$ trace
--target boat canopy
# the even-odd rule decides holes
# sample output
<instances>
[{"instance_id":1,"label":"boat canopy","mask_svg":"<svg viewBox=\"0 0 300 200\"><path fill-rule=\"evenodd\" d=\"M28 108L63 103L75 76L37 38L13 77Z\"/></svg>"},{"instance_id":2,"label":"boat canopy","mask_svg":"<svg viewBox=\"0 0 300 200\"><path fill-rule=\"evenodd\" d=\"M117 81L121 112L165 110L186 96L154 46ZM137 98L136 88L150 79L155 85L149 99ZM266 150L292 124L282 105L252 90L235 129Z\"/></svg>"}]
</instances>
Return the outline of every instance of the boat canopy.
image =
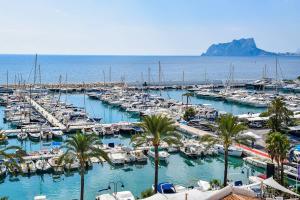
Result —
<instances>
[{"instance_id":1,"label":"boat canopy","mask_svg":"<svg viewBox=\"0 0 300 200\"><path fill-rule=\"evenodd\" d=\"M274 177L271 177L263 181L263 184L273 188L281 191L295 196L300 197L300 195L288 189L281 185L272 178Z\"/></svg>"},{"instance_id":2,"label":"boat canopy","mask_svg":"<svg viewBox=\"0 0 300 200\"><path fill-rule=\"evenodd\" d=\"M157 187L157 190L159 193L166 194L176 193L174 186L172 183L168 183L167 182L163 183L159 183Z\"/></svg>"}]
</instances>

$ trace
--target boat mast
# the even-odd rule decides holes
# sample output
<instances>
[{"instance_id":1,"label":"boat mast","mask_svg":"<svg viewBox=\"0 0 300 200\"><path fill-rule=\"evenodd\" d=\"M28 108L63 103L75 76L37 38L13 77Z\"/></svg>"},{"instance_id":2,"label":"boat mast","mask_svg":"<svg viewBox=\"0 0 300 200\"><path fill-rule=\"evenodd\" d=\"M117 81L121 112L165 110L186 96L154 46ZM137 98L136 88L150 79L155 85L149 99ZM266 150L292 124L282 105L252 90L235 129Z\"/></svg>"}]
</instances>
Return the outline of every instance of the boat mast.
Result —
<instances>
[{"instance_id":1,"label":"boat mast","mask_svg":"<svg viewBox=\"0 0 300 200\"><path fill-rule=\"evenodd\" d=\"M8 76L8 71L7 69L6 77L6 81L7 93L8 91L8 86L9 88L8 83L8 78L9 74ZM8 96L10 95L7 95L7 105L8 103Z\"/></svg>"},{"instance_id":2,"label":"boat mast","mask_svg":"<svg viewBox=\"0 0 300 200\"><path fill-rule=\"evenodd\" d=\"M159 80L159 85L161 85L161 67L160 60L158 64L159 64L159 72L158 76Z\"/></svg>"},{"instance_id":3,"label":"boat mast","mask_svg":"<svg viewBox=\"0 0 300 200\"><path fill-rule=\"evenodd\" d=\"M112 82L111 77L111 65L109 68L109 82L111 83Z\"/></svg>"},{"instance_id":4,"label":"boat mast","mask_svg":"<svg viewBox=\"0 0 300 200\"><path fill-rule=\"evenodd\" d=\"M185 79L185 71L183 69L182 76L182 85L184 85Z\"/></svg>"},{"instance_id":5,"label":"boat mast","mask_svg":"<svg viewBox=\"0 0 300 200\"><path fill-rule=\"evenodd\" d=\"M276 94L278 94L278 65L277 67L278 63L278 59L276 55L276 80L275 84L276 88Z\"/></svg>"},{"instance_id":6,"label":"boat mast","mask_svg":"<svg viewBox=\"0 0 300 200\"><path fill-rule=\"evenodd\" d=\"M106 79L105 72L106 71L102 70L104 82L104 87L106 84Z\"/></svg>"},{"instance_id":7,"label":"boat mast","mask_svg":"<svg viewBox=\"0 0 300 200\"><path fill-rule=\"evenodd\" d=\"M66 87L65 100L65 105L67 103L67 99L68 89ZM68 82L67 76L67 72L66 75L65 80L66 84L67 87L67 82L68 84L67 80Z\"/></svg>"},{"instance_id":8,"label":"boat mast","mask_svg":"<svg viewBox=\"0 0 300 200\"><path fill-rule=\"evenodd\" d=\"M33 86L35 86L37 79L36 81L37 69L37 53L35 56L34 72L34 81Z\"/></svg>"},{"instance_id":9,"label":"boat mast","mask_svg":"<svg viewBox=\"0 0 300 200\"><path fill-rule=\"evenodd\" d=\"M151 69L152 68L148 67L148 85L150 85L150 81L151 73Z\"/></svg>"}]
</instances>

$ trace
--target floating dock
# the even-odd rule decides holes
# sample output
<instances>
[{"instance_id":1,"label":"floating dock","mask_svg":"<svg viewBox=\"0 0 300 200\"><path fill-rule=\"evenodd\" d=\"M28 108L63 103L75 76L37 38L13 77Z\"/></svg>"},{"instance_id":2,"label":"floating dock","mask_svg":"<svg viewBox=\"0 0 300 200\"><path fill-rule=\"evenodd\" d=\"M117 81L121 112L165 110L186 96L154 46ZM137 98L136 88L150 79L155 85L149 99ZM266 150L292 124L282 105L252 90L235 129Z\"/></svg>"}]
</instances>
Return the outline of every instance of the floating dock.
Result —
<instances>
[{"instance_id":1,"label":"floating dock","mask_svg":"<svg viewBox=\"0 0 300 200\"><path fill-rule=\"evenodd\" d=\"M35 101L29 97L27 96L25 96L25 100L30 104L31 104L34 109L38 112L52 125L56 127L58 127L63 131L65 131L67 129L65 125L64 125L60 122L51 114L47 111Z\"/></svg>"}]
</instances>

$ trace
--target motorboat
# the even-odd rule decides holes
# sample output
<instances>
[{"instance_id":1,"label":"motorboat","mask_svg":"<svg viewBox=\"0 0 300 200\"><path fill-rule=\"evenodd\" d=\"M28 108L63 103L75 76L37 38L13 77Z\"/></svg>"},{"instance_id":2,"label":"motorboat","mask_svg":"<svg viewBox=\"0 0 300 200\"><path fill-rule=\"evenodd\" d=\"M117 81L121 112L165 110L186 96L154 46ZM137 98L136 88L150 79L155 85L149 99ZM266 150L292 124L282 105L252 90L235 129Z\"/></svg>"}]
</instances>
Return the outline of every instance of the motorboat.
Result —
<instances>
[{"instance_id":1,"label":"motorboat","mask_svg":"<svg viewBox=\"0 0 300 200\"><path fill-rule=\"evenodd\" d=\"M197 183L198 187L199 185L199 190L203 191L203 192L207 191L211 189L211 186L209 182L203 180L199 180Z\"/></svg>"},{"instance_id":2,"label":"motorboat","mask_svg":"<svg viewBox=\"0 0 300 200\"><path fill-rule=\"evenodd\" d=\"M270 160L272 159L263 158L259 157L255 157L251 156L250 157L246 157L242 159L245 161L245 162L257 167L264 168L264 170L267 166L267 163L272 161Z\"/></svg>"},{"instance_id":3,"label":"motorboat","mask_svg":"<svg viewBox=\"0 0 300 200\"><path fill-rule=\"evenodd\" d=\"M62 139L63 135L64 135L62 131L60 130L52 130L53 136L53 138L58 139Z\"/></svg>"},{"instance_id":4,"label":"motorboat","mask_svg":"<svg viewBox=\"0 0 300 200\"><path fill-rule=\"evenodd\" d=\"M171 194L179 192L182 192L186 190L186 188L182 186L178 185L175 185L175 187L172 183L166 182L162 182L164 183L159 183L157 186L157 192L161 193L162 194ZM154 185L152 185L152 189L154 190Z\"/></svg>"},{"instance_id":5,"label":"motorboat","mask_svg":"<svg viewBox=\"0 0 300 200\"><path fill-rule=\"evenodd\" d=\"M28 134L25 132L21 132L17 134L17 139L21 141L26 140L28 138Z\"/></svg>"},{"instance_id":6,"label":"motorboat","mask_svg":"<svg viewBox=\"0 0 300 200\"><path fill-rule=\"evenodd\" d=\"M147 162L148 159L147 156L145 156L142 150L137 150L129 152L135 157L136 162L143 163Z\"/></svg>"},{"instance_id":7,"label":"motorboat","mask_svg":"<svg viewBox=\"0 0 300 200\"><path fill-rule=\"evenodd\" d=\"M196 158L201 155L201 152L203 151L199 151L199 148L197 146L193 145L186 145L180 148L181 153L182 153L186 156L190 158Z\"/></svg>"},{"instance_id":8,"label":"motorboat","mask_svg":"<svg viewBox=\"0 0 300 200\"><path fill-rule=\"evenodd\" d=\"M168 152L161 149L158 149L158 154L160 162L161 161L167 161L167 159L170 155ZM153 158L155 158L155 155L154 148L150 148L149 152L148 150L148 155Z\"/></svg>"},{"instance_id":9,"label":"motorboat","mask_svg":"<svg viewBox=\"0 0 300 200\"><path fill-rule=\"evenodd\" d=\"M83 128L82 131L82 133L86 135L90 135L95 134L92 128Z\"/></svg>"},{"instance_id":10,"label":"motorboat","mask_svg":"<svg viewBox=\"0 0 300 200\"><path fill-rule=\"evenodd\" d=\"M235 146L230 146L228 149L228 154L229 156L240 157L242 156L243 150L241 148L233 147ZM214 148L218 150L218 152L224 154L224 149L223 145L217 144L216 145L215 143Z\"/></svg>"},{"instance_id":11,"label":"motorboat","mask_svg":"<svg viewBox=\"0 0 300 200\"><path fill-rule=\"evenodd\" d=\"M31 160L27 160L29 161L26 161L20 164L21 170L23 174L32 174L36 172L36 168L35 163Z\"/></svg>"},{"instance_id":12,"label":"motorboat","mask_svg":"<svg viewBox=\"0 0 300 200\"><path fill-rule=\"evenodd\" d=\"M37 170L37 173L43 173L50 172L51 170L51 165L47 162L49 161L42 159L44 160L38 160L35 165Z\"/></svg>"},{"instance_id":13,"label":"motorboat","mask_svg":"<svg viewBox=\"0 0 300 200\"><path fill-rule=\"evenodd\" d=\"M125 163L125 161L126 157L124 152L112 152L108 154L108 156L111 162L115 165L121 165Z\"/></svg>"},{"instance_id":14,"label":"motorboat","mask_svg":"<svg viewBox=\"0 0 300 200\"><path fill-rule=\"evenodd\" d=\"M53 136L53 134L51 130L43 130L42 132L41 130L42 139L45 140L51 140Z\"/></svg>"},{"instance_id":15,"label":"motorboat","mask_svg":"<svg viewBox=\"0 0 300 200\"><path fill-rule=\"evenodd\" d=\"M66 162L65 165L65 169L68 170L72 171L73 170L77 170L80 166L79 160L77 159L73 160L69 161L71 162Z\"/></svg>"},{"instance_id":16,"label":"motorboat","mask_svg":"<svg viewBox=\"0 0 300 200\"><path fill-rule=\"evenodd\" d=\"M64 164L62 161L60 164L59 159L59 157L53 157L49 159L48 162L53 169L54 173L63 173L64 169Z\"/></svg>"},{"instance_id":17,"label":"motorboat","mask_svg":"<svg viewBox=\"0 0 300 200\"><path fill-rule=\"evenodd\" d=\"M29 138L33 141L40 141L41 137L41 132L39 131L31 131L33 132L28 132Z\"/></svg>"}]
</instances>

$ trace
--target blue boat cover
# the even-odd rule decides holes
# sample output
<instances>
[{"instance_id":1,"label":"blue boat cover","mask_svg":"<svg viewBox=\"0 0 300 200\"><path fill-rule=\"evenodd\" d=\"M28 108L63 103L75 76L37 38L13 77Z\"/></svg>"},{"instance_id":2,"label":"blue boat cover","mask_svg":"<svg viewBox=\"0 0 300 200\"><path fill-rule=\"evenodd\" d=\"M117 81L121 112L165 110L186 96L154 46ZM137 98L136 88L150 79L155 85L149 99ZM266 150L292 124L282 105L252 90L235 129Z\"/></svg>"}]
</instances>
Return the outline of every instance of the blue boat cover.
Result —
<instances>
[{"instance_id":1,"label":"blue boat cover","mask_svg":"<svg viewBox=\"0 0 300 200\"><path fill-rule=\"evenodd\" d=\"M61 142L52 142L52 146L60 146L61 144Z\"/></svg>"},{"instance_id":2,"label":"blue boat cover","mask_svg":"<svg viewBox=\"0 0 300 200\"><path fill-rule=\"evenodd\" d=\"M175 189L173 184L166 182L164 183L159 183L157 187L157 191L160 193L170 194L171 193L176 193Z\"/></svg>"}]
</instances>

